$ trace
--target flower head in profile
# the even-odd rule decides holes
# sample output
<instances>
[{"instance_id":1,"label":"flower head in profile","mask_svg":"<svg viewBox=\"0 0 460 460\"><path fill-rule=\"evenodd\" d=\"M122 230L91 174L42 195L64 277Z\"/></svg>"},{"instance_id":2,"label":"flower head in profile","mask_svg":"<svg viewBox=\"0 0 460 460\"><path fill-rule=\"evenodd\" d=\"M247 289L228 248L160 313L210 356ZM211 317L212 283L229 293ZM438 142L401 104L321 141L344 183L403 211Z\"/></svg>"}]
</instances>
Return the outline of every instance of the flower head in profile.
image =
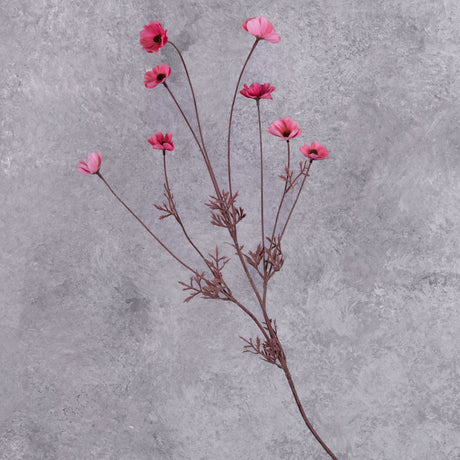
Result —
<instances>
[{"instance_id":1,"label":"flower head in profile","mask_svg":"<svg viewBox=\"0 0 460 460\"><path fill-rule=\"evenodd\" d=\"M244 84L244 88L240 92L243 96L257 100L262 99L272 99L271 93L277 88L270 85L270 83L265 83L262 85L258 82L251 84L248 88L247 84Z\"/></svg>"},{"instance_id":2,"label":"flower head in profile","mask_svg":"<svg viewBox=\"0 0 460 460\"><path fill-rule=\"evenodd\" d=\"M298 128L298 123L292 120L291 117L284 117L272 123L266 131L273 135L281 138L287 141L292 138L299 136L301 134L302 130Z\"/></svg>"},{"instance_id":3,"label":"flower head in profile","mask_svg":"<svg viewBox=\"0 0 460 460\"><path fill-rule=\"evenodd\" d=\"M263 39L272 43L278 43L282 38L274 32L273 25L264 17L258 16L260 17L249 18L242 24L242 28L249 33L259 39Z\"/></svg>"},{"instance_id":4,"label":"flower head in profile","mask_svg":"<svg viewBox=\"0 0 460 460\"><path fill-rule=\"evenodd\" d=\"M163 64L153 67L152 71L146 72L144 78L145 87L151 89L149 88L153 88L162 83L164 83L169 76L171 72L171 68L167 65L163 63Z\"/></svg>"},{"instance_id":5,"label":"flower head in profile","mask_svg":"<svg viewBox=\"0 0 460 460\"><path fill-rule=\"evenodd\" d=\"M167 30L164 30L159 20L154 22L150 22L148 25L144 25L144 29L140 33L140 43L143 49L149 53L153 53L154 51L158 55L158 51L166 45L168 41Z\"/></svg>"},{"instance_id":6,"label":"flower head in profile","mask_svg":"<svg viewBox=\"0 0 460 460\"><path fill-rule=\"evenodd\" d=\"M95 153L90 153L86 162L82 160L78 163L78 171L82 174L95 174L99 171L101 164L102 156L100 152Z\"/></svg>"},{"instance_id":7,"label":"flower head in profile","mask_svg":"<svg viewBox=\"0 0 460 460\"><path fill-rule=\"evenodd\" d=\"M327 159L329 155L328 151L322 144L317 142L313 142L310 147L307 143L299 149L302 154L306 157L312 160L320 160Z\"/></svg>"},{"instance_id":8,"label":"flower head in profile","mask_svg":"<svg viewBox=\"0 0 460 460\"><path fill-rule=\"evenodd\" d=\"M165 150L172 151L174 150L174 144L172 141L172 135L173 134L169 133L164 134L160 132L158 132L150 138L149 137L148 142L152 145L153 149Z\"/></svg>"}]
</instances>

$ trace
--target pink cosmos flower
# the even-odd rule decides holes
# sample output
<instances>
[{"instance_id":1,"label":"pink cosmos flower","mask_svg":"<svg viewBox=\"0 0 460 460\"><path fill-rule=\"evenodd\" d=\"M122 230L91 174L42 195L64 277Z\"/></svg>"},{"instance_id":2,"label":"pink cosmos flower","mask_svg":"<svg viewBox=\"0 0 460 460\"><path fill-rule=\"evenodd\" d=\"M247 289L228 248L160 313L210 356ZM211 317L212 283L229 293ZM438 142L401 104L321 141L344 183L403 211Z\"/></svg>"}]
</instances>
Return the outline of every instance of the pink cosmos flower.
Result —
<instances>
[{"instance_id":1,"label":"pink cosmos flower","mask_svg":"<svg viewBox=\"0 0 460 460\"><path fill-rule=\"evenodd\" d=\"M173 134L169 133L164 134L160 132L158 132L150 138L149 137L148 142L152 145L153 149L165 150L172 151L174 150L174 144L172 141L172 135Z\"/></svg>"},{"instance_id":2,"label":"pink cosmos flower","mask_svg":"<svg viewBox=\"0 0 460 460\"><path fill-rule=\"evenodd\" d=\"M153 67L152 71L146 72L144 78L145 82L145 87L150 89L155 87L160 84L165 82L165 81L169 76L171 72L171 68L167 65L163 63L159 66Z\"/></svg>"},{"instance_id":3,"label":"pink cosmos flower","mask_svg":"<svg viewBox=\"0 0 460 460\"><path fill-rule=\"evenodd\" d=\"M242 28L259 39L263 39L268 41L272 43L278 43L282 38L274 32L273 25L264 17L260 17L249 18L242 24Z\"/></svg>"},{"instance_id":4,"label":"pink cosmos flower","mask_svg":"<svg viewBox=\"0 0 460 460\"><path fill-rule=\"evenodd\" d=\"M267 130L272 135L280 137L284 140L288 140L295 137L299 136L303 130L298 129L298 123L292 120L291 117L284 117L278 120L271 124Z\"/></svg>"},{"instance_id":5,"label":"pink cosmos flower","mask_svg":"<svg viewBox=\"0 0 460 460\"><path fill-rule=\"evenodd\" d=\"M148 25L144 25L144 29L140 33L140 43L143 49L149 53L155 52L157 55L159 50L167 44L168 40L167 34L167 30L164 30L159 20L154 22L150 22Z\"/></svg>"},{"instance_id":6,"label":"pink cosmos flower","mask_svg":"<svg viewBox=\"0 0 460 460\"><path fill-rule=\"evenodd\" d=\"M78 171L82 174L95 174L99 171L101 164L102 157L100 152L95 153L90 153L88 156L87 163L81 160L78 165Z\"/></svg>"},{"instance_id":7,"label":"pink cosmos flower","mask_svg":"<svg viewBox=\"0 0 460 460\"><path fill-rule=\"evenodd\" d=\"M307 144L303 146L299 149L302 154L306 157L312 160L320 160L327 159L329 155L328 151L322 144L317 142L312 142L311 147Z\"/></svg>"},{"instance_id":8,"label":"pink cosmos flower","mask_svg":"<svg viewBox=\"0 0 460 460\"><path fill-rule=\"evenodd\" d=\"M270 85L270 83L265 83L262 85L256 82L249 87L244 83L244 89L239 92L243 95L248 98L259 99L272 99L271 93L277 88Z\"/></svg>"}]
</instances>

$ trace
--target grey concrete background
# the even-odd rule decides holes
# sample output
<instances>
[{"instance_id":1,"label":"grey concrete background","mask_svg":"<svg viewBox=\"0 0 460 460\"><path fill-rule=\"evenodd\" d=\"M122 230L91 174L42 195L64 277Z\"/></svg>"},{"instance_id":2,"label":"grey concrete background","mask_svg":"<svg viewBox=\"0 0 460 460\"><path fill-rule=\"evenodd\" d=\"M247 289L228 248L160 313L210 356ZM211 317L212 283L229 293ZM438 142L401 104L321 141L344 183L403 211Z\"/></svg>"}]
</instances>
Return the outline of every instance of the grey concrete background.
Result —
<instances>
[{"instance_id":1,"label":"grey concrete background","mask_svg":"<svg viewBox=\"0 0 460 460\"><path fill-rule=\"evenodd\" d=\"M211 187L193 140L163 87L146 91L142 74L163 61L174 69L168 82L190 116L193 107L179 60L169 45L158 56L145 54L138 44L139 32L149 20L161 20L187 60L198 98L207 144L220 179L224 182L226 121L236 78L253 39L239 27L248 16L265 15L282 37L280 44L260 43L242 82L268 81L277 87L273 101L262 101L264 127L282 116L292 116L305 131L293 144L293 156L299 159L298 146L317 140L330 148L331 160L316 163L285 240L286 265L270 288L269 309L277 320L299 393L312 422L340 459L444 460L460 459L458 381L459 289L460 3L456 0L388 0L384 1L328 0L286 2L252 1L108 1L1 1L1 160L0 459L322 459L326 457L303 424L281 371L248 354L242 355L240 336L257 332L237 309L222 303L200 300L185 305L177 281L188 276L111 197L97 178L78 175L75 165L91 151L102 151L104 175L134 209L190 263L199 264L172 221L159 222L152 204L161 197L161 158L145 141L156 131L173 131L176 150L170 159L171 184L190 232L200 246L210 250L216 241L229 253L225 234L209 225L204 203ZM249 217L240 226L241 239L252 248L258 236L258 159L255 103L238 97L233 135L235 183ZM283 142L265 134L267 220L272 219L282 185L276 178L284 159ZM255 301L236 261L231 262L227 274L242 300L254 309Z\"/></svg>"}]
</instances>

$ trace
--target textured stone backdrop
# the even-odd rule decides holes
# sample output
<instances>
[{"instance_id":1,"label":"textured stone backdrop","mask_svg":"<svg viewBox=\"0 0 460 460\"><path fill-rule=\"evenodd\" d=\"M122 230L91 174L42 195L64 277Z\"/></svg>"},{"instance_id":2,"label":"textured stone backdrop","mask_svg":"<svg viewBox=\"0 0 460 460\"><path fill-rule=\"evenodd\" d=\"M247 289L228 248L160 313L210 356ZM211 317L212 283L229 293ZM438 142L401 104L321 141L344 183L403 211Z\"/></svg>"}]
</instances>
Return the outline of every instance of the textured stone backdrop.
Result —
<instances>
[{"instance_id":1,"label":"textured stone backdrop","mask_svg":"<svg viewBox=\"0 0 460 460\"><path fill-rule=\"evenodd\" d=\"M268 81L277 87L273 101L262 101L263 126L283 116L292 116L305 131L293 144L293 156L300 160L299 145L317 140L329 147L331 160L316 163L285 239L286 266L272 283L269 298L270 314L276 318L301 399L312 422L341 460L450 460L460 458L458 381L459 289L460 3L456 0L386 0L230 1L151 0L109 1L14 0L1 2L0 54L1 136L0 459L323 459L327 457L304 426L281 371L242 351L239 335L256 334L255 328L231 305L201 299L186 305L177 280L188 276L114 200L97 178L78 175L75 164L93 150L103 152L103 174L134 209L190 263L199 264L172 221L159 221L152 205L162 195L161 153L152 150L145 140L156 131L173 131L176 149L170 160L170 181L191 234L201 247L212 248L216 239L229 254L225 233L210 226L204 203L212 188L194 141L164 88L144 89L143 72L164 61L173 68L169 83L190 116L193 108L180 61L170 45L157 56L141 51L138 33L149 20L160 20L183 51L195 85L207 144L219 177L225 184L226 126L233 88L253 39L239 26L248 16L266 15L282 38L280 44L260 43L242 82ZM235 185L250 216L240 225L241 240L252 248L258 236L258 156L255 103L238 97L233 134ZM276 177L283 165L284 143L266 133L267 221L271 220L283 186ZM255 300L235 260L227 272L242 301L255 308Z\"/></svg>"}]
</instances>

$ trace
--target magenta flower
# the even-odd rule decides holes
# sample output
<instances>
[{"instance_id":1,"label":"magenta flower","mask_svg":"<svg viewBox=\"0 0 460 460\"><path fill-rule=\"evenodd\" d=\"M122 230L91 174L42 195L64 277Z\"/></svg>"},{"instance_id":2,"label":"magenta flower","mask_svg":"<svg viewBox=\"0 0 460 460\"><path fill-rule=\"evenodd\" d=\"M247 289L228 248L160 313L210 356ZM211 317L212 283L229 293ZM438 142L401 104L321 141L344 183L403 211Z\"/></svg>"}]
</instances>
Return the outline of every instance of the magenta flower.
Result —
<instances>
[{"instance_id":1,"label":"magenta flower","mask_svg":"<svg viewBox=\"0 0 460 460\"><path fill-rule=\"evenodd\" d=\"M320 160L327 159L329 155L328 151L322 144L317 142L312 142L311 147L307 144L303 146L299 149L302 154L306 157L312 160Z\"/></svg>"},{"instance_id":2,"label":"magenta flower","mask_svg":"<svg viewBox=\"0 0 460 460\"><path fill-rule=\"evenodd\" d=\"M87 163L82 160L78 163L78 171L82 174L95 174L99 171L101 164L102 157L100 152L95 153L90 153L88 156Z\"/></svg>"},{"instance_id":3,"label":"magenta flower","mask_svg":"<svg viewBox=\"0 0 460 460\"><path fill-rule=\"evenodd\" d=\"M268 41L272 43L278 43L282 38L274 32L273 25L264 17L260 17L249 18L242 24L242 28L259 39L263 39Z\"/></svg>"},{"instance_id":4,"label":"magenta flower","mask_svg":"<svg viewBox=\"0 0 460 460\"><path fill-rule=\"evenodd\" d=\"M284 140L288 140L295 137L299 136L303 130L298 129L298 123L292 120L291 117L284 117L272 123L266 131L275 136L280 137Z\"/></svg>"},{"instance_id":5,"label":"magenta flower","mask_svg":"<svg viewBox=\"0 0 460 460\"><path fill-rule=\"evenodd\" d=\"M246 97L258 100L261 99L272 99L271 93L277 88L270 85L270 83L265 83L262 85L256 82L249 87L244 83L244 89L239 92Z\"/></svg>"},{"instance_id":6,"label":"magenta flower","mask_svg":"<svg viewBox=\"0 0 460 460\"><path fill-rule=\"evenodd\" d=\"M169 76L171 72L171 68L167 65L163 63L159 66L153 67L152 71L146 72L144 77L145 83L145 87L150 89L155 87L159 84L164 83Z\"/></svg>"},{"instance_id":7,"label":"magenta flower","mask_svg":"<svg viewBox=\"0 0 460 460\"><path fill-rule=\"evenodd\" d=\"M148 142L152 145L153 149L165 150L172 151L174 150L174 144L172 141L172 135L173 134L169 133L164 134L160 132L158 132L150 138L149 137Z\"/></svg>"},{"instance_id":8,"label":"magenta flower","mask_svg":"<svg viewBox=\"0 0 460 460\"><path fill-rule=\"evenodd\" d=\"M167 34L167 30L164 30L159 20L154 22L150 22L148 25L144 25L144 29L140 33L140 43L143 49L149 53L155 52L157 55L159 50L167 44L168 40Z\"/></svg>"}]
</instances>

